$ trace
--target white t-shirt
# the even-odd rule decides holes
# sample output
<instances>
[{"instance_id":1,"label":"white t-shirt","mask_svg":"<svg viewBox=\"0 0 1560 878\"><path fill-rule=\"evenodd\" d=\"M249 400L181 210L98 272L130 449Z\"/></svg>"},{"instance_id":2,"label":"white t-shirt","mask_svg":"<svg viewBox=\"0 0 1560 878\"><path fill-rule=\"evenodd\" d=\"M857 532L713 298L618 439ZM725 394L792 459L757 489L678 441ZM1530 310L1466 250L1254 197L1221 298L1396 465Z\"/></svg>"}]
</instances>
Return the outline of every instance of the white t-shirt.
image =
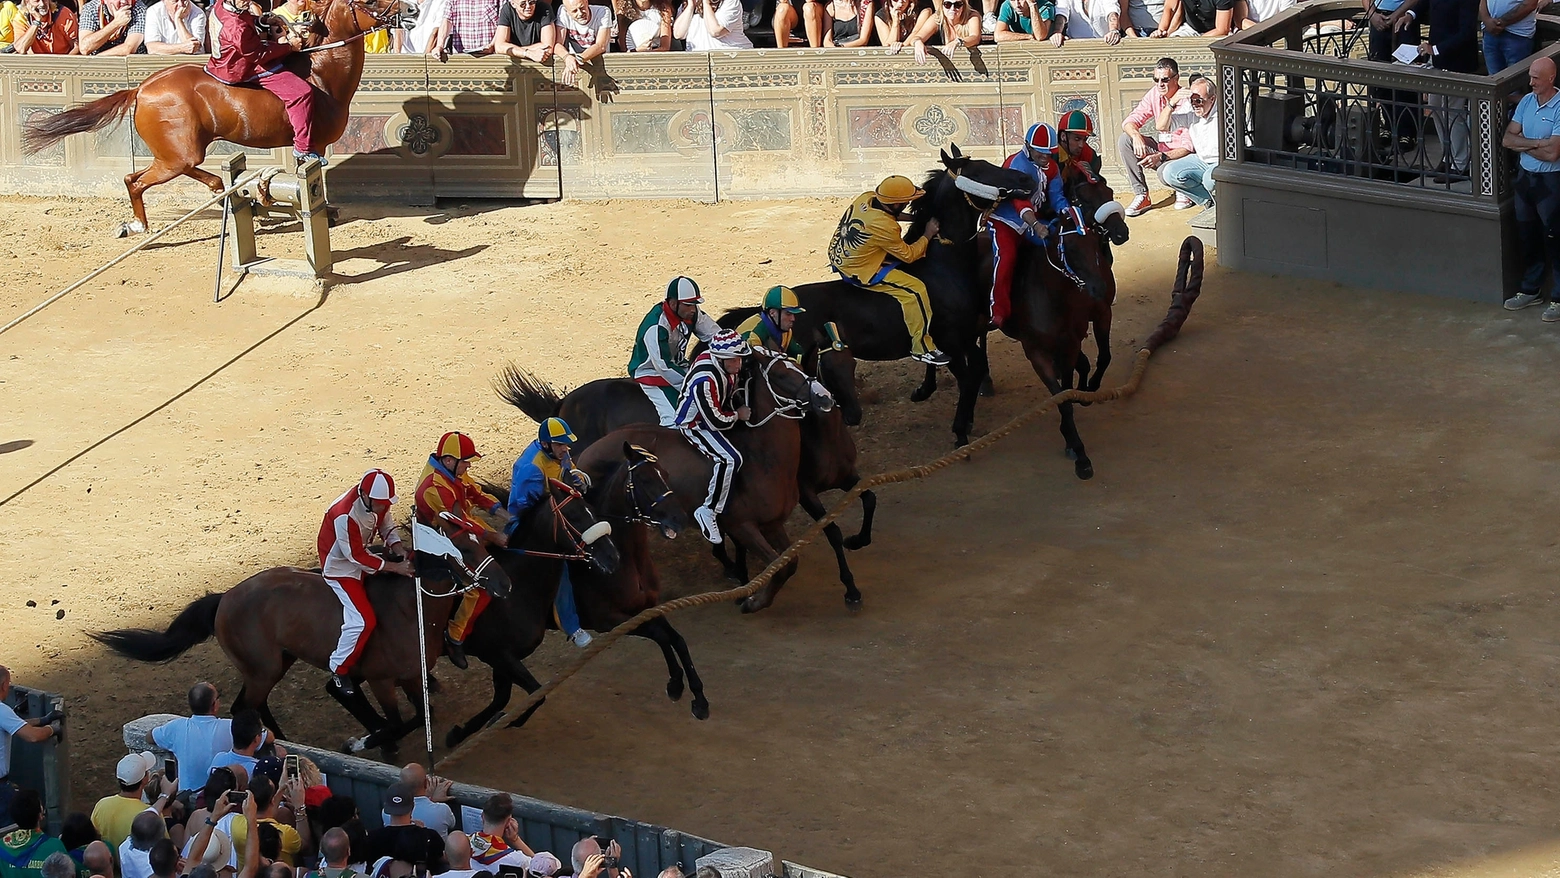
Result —
<instances>
[{"instance_id":1,"label":"white t-shirt","mask_svg":"<svg viewBox=\"0 0 1560 878\"><path fill-rule=\"evenodd\" d=\"M152 878L153 872L149 862L149 852L133 848L132 839L128 837L119 846L119 857L121 878Z\"/></svg>"},{"instance_id":2,"label":"white t-shirt","mask_svg":"<svg viewBox=\"0 0 1560 878\"><path fill-rule=\"evenodd\" d=\"M588 5L589 21L583 24L576 22L565 7L560 5L557 12L556 23L563 33L565 48L577 52L584 52L593 46L601 29L611 27L615 18L606 6Z\"/></svg>"},{"instance_id":3,"label":"white t-shirt","mask_svg":"<svg viewBox=\"0 0 1560 878\"><path fill-rule=\"evenodd\" d=\"M1109 15L1120 12L1118 4L1102 0L1088 0L1089 8L1085 11L1084 0L1057 0L1056 16L1066 16L1066 29L1065 36L1070 39L1102 38L1107 32Z\"/></svg>"},{"instance_id":4,"label":"white t-shirt","mask_svg":"<svg viewBox=\"0 0 1560 878\"><path fill-rule=\"evenodd\" d=\"M163 2L156 2L149 6L146 19L145 42L174 43L179 42L180 38L171 16ZM201 41L201 50L205 49L206 16L199 7L192 2L183 22L193 38Z\"/></svg>"},{"instance_id":5,"label":"white t-shirt","mask_svg":"<svg viewBox=\"0 0 1560 878\"><path fill-rule=\"evenodd\" d=\"M11 739L14 734L27 724L25 720L21 719L12 708L4 704L0 704L0 779L10 774L11 744Z\"/></svg>"},{"instance_id":6,"label":"white t-shirt","mask_svg":"<svg viewBox=\"0 0 1560 878\"><path fill-rule=\"evenodd\" d=\"M702 9L696 10L691 18L686 38L687 51L712 51L755 48L744 32L744 11L740 0L721 0L720 6L716 9L715 16L718 23L727 29L726 35L717 38L710 35L706 27Z\"/></svg>"},{"instance_id":7,"label":"white t-shirt","mask_svg":"<svg viewBox=\"0 0 1560 878\"><path fill-rule=\"evenodd\" d=\"M172 751L178 761L179 772L178 785L180 791L201 789L209 777L213 763L219 754L232 751L231 719L209 716L196 716L172 721L152 730L152 741L159 746ZM151 27L149 18L148 35Z\"/></svg>"},{"instance_id":8,"label":"white t-shirt","mask_svg":"<svg viewBox=\"0 0 1560 878\"><path fill-rule=\"evenodd\" d=\"M1253 21L1260 22L1267 21L1282 12L1296 5L1296 0L1247 0L1248 14Z\"/></svg>"},{"instance_id":9,"label":"white t-shirt","mask_svg":"<svg viewBox=\"0 0 1560 878\"><path fill-rule=\"evenodd\" d=\"M1198 115L1188 107L1184 112L1172 111L1170 124L1171 130L1185 129L1191 142L1194 153L1208 165L1216 165L1219 159L1219 126L1217 108L1204 117Z\"/></svg>"}]
</instances>

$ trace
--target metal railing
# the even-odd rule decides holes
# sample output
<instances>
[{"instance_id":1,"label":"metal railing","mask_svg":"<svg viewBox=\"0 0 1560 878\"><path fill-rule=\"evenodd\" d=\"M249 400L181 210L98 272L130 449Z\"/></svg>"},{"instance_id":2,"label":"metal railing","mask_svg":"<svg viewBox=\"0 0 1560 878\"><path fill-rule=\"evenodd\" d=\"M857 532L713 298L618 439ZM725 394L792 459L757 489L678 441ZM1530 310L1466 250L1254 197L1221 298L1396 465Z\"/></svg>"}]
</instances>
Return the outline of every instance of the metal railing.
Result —
<instances>
[{"instance_id":1,"label":"metal railing","mask_svg":"<svg viewBox=\"0 0 1560 878\"><path fill-rule=\"evenodd\" d=\"M1394 198L1414 191L1441 201L1478 205L1500 203L1509 193L1509 157L1499 143L1515 100L1528 90L1526 64L1517 65L1494 76L1451 73L1417 66L1368 60L1369 29L1359 5L1351 0L1323 0L1298 7L1213 45L1221 93L1222 163L1258 165L1349 181ZM1560 57L1560 19L1540 17L1538 56ZM1460 151L1460 160L1446 161Z\"/></svg>"}]
</instances>

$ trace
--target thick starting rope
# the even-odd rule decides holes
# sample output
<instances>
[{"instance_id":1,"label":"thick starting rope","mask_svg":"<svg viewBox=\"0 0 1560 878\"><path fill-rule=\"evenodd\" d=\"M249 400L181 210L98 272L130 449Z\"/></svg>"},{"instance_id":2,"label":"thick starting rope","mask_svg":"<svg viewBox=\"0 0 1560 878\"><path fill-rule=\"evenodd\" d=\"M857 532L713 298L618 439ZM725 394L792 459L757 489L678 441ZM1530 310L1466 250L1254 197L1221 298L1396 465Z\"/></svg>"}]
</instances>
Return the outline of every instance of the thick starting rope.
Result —
<instances>
[{"instance_id":1,"label":"thick starting rope","mask_svg":"<svg viewBox=\"0 0 1560 878\"><path fill-rule=\"evenodd\" d=\"M988 434L929 463L871 476L858 483L822 518L816 521L756 576L743 586L678 598L651 607L592 640L592 644L538 690L470 736L435 765L435 769L445 773L472 752L476 743L533 707L585 667L596 656L648 621L680 610L745 599L767 586L783 567L787 566L853 503L862 492L880 486L922 479L983 451L1061 404L1118 400L1132 396L1139 389L1152 353L1177 335L1201 289L1203 270L1203 248L1200 239L1188 236L1181 247L1177 277L1169 312L1137 353L1128 381L1112 389L1096 391L1066 390L1052 396Z\"/></svg>"},{"instance_id":2,"label":"thick starting rope","mask_svg":"<svg viewBox=\"0 0 1560 878\"><path fill-rule=\"evenodd\" d=\"M79 288L135 253L145 248L207 208L226 198L260 174L263 169L257 169L235 181L234 185L223 190L198 207L193 209L162 229L141 241L131 248L32 308L0 328L0 334L5 333L61 298Z\"/></svg>"}]
</instances>

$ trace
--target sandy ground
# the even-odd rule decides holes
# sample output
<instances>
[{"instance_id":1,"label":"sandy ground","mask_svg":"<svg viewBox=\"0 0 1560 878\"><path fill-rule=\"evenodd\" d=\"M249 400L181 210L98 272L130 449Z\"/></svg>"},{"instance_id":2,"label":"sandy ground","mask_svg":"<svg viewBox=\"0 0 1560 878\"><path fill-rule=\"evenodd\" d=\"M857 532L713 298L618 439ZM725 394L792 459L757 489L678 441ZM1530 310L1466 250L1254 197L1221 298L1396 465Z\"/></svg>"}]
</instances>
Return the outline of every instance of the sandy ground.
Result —
<instances>
[{"instance_id":1,"label":"sandy ground","mask_svg":"<svg viewBox=\"0 0 1560 878\"><path fill-rule=\"evenodd\" d=\"M867 608L848 615L826 549L813 548L773 609L751 618L719 606L678 617L706 683L714 715L702 724L664 698L664 667L650 644L629 640L568 683L524 729L492 735L457 777L676 827L862 878L911 874L1248 875L1540 875L1560 871L1560 805L1555 800L1556 532L1548 518L1560 465L1550 377L1560 340L1535 314L1209 270L1204 296L1181 339L1156 357L1138 398L1079 412L1097 478L1075 480L1051 418L931 481L883 489L875 545L852 556ZM716 307L750 302L767 283L816 278L837 204L791 203L573 203L529 208L448 204L438 213L351 207L334 238L344 282L321 301L304 282L246 280L223 305L210 304L215 213L0 338L1 449L0 485L0 524L12 573L0 587L1 657L24 683L67 693L73 710L73 783L81 806L110 791L120 723L147 712L179 710L188 683L207 676L232 695L237 682L213 643L161 668L110 659L83 631L166 621L189 600L267 566L310 561L321 507L371 465L410 480L442 430L465 429L489 452L478 474L500 477L534 428L490 392L488 378L511 358L567 385L622 369L631 329L672 273L698 276ZM117 252L118 202L0 199L14 246L0 254L0 323ZM908 404L914 369L875 363L861 369L870 405L860 435L865 472L928 459L948 449L952 395ZM1140 218L1118 258L1117 363L1163 315L1186 215L1164 210ZM355 730L321 692L322 674L301 668L272 699L293 736L331 747ZM999 397L981 403L980 433L1042 397L1013 344L992 346ZM696 541L666 546L673 595L723 585ZM441 732L485 699L485 674L448 671L436 706ZM532 664L545 678L569 653L551 639ZM277 233L265 245L279 255L296 241Z\"/></svg>"}]
</instances>

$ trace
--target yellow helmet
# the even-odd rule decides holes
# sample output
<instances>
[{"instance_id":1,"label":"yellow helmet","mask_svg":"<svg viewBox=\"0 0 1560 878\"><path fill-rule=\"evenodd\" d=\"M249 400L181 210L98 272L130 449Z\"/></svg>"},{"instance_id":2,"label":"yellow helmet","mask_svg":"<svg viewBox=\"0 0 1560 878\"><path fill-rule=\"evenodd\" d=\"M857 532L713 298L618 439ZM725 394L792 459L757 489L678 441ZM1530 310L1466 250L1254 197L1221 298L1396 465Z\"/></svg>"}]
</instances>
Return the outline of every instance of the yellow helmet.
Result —
<instances>
[{"instance_id":1,"label":"yellow helmet","mask_svg":"<svg viewBox=\"0 0 1560 878\"><path fill-rule=\"evenodd\" d=\"M886 178L879 184L874 193L879 200L885 203L907 203L915 200L925 194L923 190L917 187L909 178L899 175L894 175Z\"/></svg>"},{"instance_id":2,"label":"yellow helmet","mask_svg":"<svg viewBox=\"0 0 1560 878\"><path fill-rule=\"evenodd\" d=\"M458 460L469 460L481 458L470 438L463 433L452 431L443 435L438 444L436 455L441 457L446 456L454 457Z\"/></svg>"}]
</instances>

